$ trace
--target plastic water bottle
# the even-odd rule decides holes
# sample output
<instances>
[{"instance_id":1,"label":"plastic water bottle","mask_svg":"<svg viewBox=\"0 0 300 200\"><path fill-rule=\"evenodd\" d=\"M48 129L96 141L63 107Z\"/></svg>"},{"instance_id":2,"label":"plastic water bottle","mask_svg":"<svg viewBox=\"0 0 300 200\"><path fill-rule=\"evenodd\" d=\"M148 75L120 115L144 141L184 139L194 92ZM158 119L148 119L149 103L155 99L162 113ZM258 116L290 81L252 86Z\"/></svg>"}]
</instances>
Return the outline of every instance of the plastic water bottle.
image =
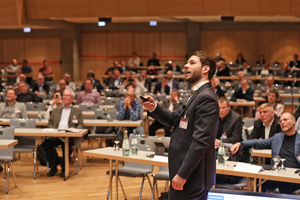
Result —
<instances>
[{"instance_id":1,"label":"plastic water bottle","mask_svg":"<svg viewBox=\"0 0 300 200\"><path fill-rule=\"evenodd\" d=\"M111 122L111 118L110 114L107 114L107 122Z\"/></svg>"},{"instance_id":2,"label":"plastic water bottle","mask_svg":"<svg viewBox=\"0 0 300 200\"><path fill-rule=\"evenodd\" d=\"M138 153L138 142L136 136L136 131L134 128L133 133L133 137L131 143L131 151L132 155L137 155Z\"/></svg>"},{"instance_id":3,"label":"plastic water bottle","mask_svg":"<svg viewBox=\"0 0 300 200\"><path fill-rule=\"evenodd\" d=\"M39 108L37 119L39 120L37 121L41 121L42 119L41 112Z\"/></svg>"},{"instance_id":4,"label":"plastic water bottle","mask_svg":"<svg viewBox=\"0 0 300 200\"><path fill-rule=\"evenodd\" d=\"M224 158L223 159L223 154L225 153L224 151L224 147L222 139L224 138L220 137L220 145L219 143L217 158L219 166L220 165L225 165Z\"/></svg>"},{"instance_id":5,"label":"plastic water bottle","mask_svg":"<svg viewBox=\"0 0 300 200\"><path fill-rule=\"evenodd\" d=\"M124 138L123 141L122 146L122 150L123 156L129 156L129 150L130 152L129 143L127 132L127 130L125 130Z\"/></svg>"}]
</instances>

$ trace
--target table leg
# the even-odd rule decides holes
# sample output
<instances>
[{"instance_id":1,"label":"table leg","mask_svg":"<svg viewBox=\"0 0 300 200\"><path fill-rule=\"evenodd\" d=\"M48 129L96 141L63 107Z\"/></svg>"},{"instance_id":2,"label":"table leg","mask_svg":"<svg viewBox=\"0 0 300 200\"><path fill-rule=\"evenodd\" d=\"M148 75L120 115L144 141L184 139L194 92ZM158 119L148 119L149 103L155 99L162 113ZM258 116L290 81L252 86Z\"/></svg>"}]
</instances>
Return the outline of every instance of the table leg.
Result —
<instances>
[{"instance_id":1,"label":"table leg","mask_svg":"<svg viewBox=\"0 0 300 200\"><path fill-rule=\"evenodd\" d=\"M256 185L257 179L258 178L254 178L254 182L253 186L254 184L253 192L258 192L256 191L257 183Z\"/></svg>"},{"instance_id":2,"label":"table leg","mask_svg":"<svg viewBox=\"0 0 300 200\"><path fill-rule=\"evenodd\" d=\"M239 107L241 108L241 116L243 117L244 116L243 113L243 106Z\"/></svg>"},{"instance_id":3,"label":"table leg","mask_svg":"<svg viewBox=\"0 0 300 200\"><path fill-rule=\"evenodd\" d=\"M110 158L110 170L109 168L110 173L108 174L110 174L109 179L109 186L110 190L109 199L112 200L112 176L113 178L112 171L112 161Z\"/></svg>"},{"instance_id":4,"label":"table leg","mask_svg":"<svg viewBox=\"0 0 300 200\"><path fill-rule=\"evenodd\" d=\"M69 138L67 137L65 137L65 176L64 181L66 181L69 176Z\"/></svg>"},{"instance_id":5,"label":"table leg","mask_svg":"<svg viewBox=\"0 0 300 200\"><path fill-rule=\"evenodd\" d=\"M119 161L116 160L115 176L116 180L116 199L118 200L118 182L119 178L118 175L118 165Z\"/></svg>"}]
</instances>

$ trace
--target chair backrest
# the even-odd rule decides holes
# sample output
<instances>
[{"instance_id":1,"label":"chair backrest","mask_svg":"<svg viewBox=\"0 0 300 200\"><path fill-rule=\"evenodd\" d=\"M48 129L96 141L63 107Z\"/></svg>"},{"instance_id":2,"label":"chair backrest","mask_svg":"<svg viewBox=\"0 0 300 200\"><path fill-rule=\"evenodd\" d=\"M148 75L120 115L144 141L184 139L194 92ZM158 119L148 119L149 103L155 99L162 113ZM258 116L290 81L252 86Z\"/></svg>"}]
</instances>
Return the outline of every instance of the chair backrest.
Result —
<instances>
[{"instance_id":1,"label":"chair backrest","mask_svg":"<svg viewBox=\"0 0 300 200\"><path fill-rule=\"evenodd\" d=\"M46 109L46 103L42 102L37 103L27 102L26 103L26 107L27 111L39 111L37 110L45 111Z\"/></svg>"},{"instance_id":2,"label":"chair backrest","mask_svg":"<svg viewBox=\"0 0 300 200\"><path fill-rule=\"evenodd\" d=\"M112 95L112 90L110 89L105 89L104 92L106 97L111 97Z\"/></svg>"},{"instance_id":3,"label":"chair backrest","mask_svg":"<svg viewBox=\"0 0 300 200\"><path fill-rule=\"evenodd\" d=\"M248 140L250 135L251 135L253 128L253 126L251 126L247 128L243 128L242 133L242 140L244 141Z\"/></svg>"},{"instance_id":4,"label":"chair backrest","mask_svg":"<svg viewBox=\"0 0 300 200\"><path fill-rule=\"evenodd\" d=\"M249 128L247 127L253 126L255 119L253 118L247 118L242 121L244 122L243 127Z\"/></svg>"},{"instance_id":5,"label":"chair backrest","mask_svg":"<svg viewBox=\"0 0 300 200\"><path fill-rule=\"evenodd\" d=\"M105 101L105 103L103 104L108 105L114 105L115 107L116 108L117 108L120 101L120 98L106 98Z\"/></svg>"},{"instance_id":6,"label":"chair backrest","mask_svg":"<svg viewBox=\"0 0 300 200\"><path fill-rule=\"evenodd\" d=\"M13 140L14 138L14 127L8 127L4 128L0 128L0 139L2 140L9 139ZM11 158L12 160L14 153L14 146L11 147L7 149L0 149L0 155L2 156L6 156Z\"/></svg>"},{"instance_id":7,"label":"chair backrest","mask_svg":"<svg viewBox=\"0 0 300 200\"><path fill-rule=\"evenodd\" d=\"M10 126L16 128L36 128L36 120L34 119L29 119L25 120L21 119L10 119ZM17 143L16 147L21 145L24 146L34 146L35 148L36 142L36 137L34 136L17 136L14 138L18 139L18 145Z\"/></svg>"},{"instance_id":8,"label":"chair backrest","mask_svg":"<svg viewBox=\"0 0 300 200\"><path fill-rule=\"evenodd\" d=\"M89 105L85 104L79 104L79 108L83 111L93 111L100 108L98 107L100 106L97 102L97 104L93 104Z\"/></svg>"},{"instance_id":9,"label":"chair backrest","mask_svg":"<svg viewBox=\"0 0 300 200\"><path fill-rule=\"evenodd\" d=\"M117 119L117 110L115 109L108 110L104 110L96 109L95 112L94 118L97 119L99 119L101 117L103 119L107 119L107 115L109 114L112 120L113 119Z\"/></svg>"},{"instance_id":10,"label":"chair backrest","mask_svg":"<svg viewBox=\"0 0 300 200\"><path fill-rule=\"evenodd\" d=\"M52 96L52 94L40 94L40 96L38 96L44 100L51 100Z\"/></svg>"}]
</instances>

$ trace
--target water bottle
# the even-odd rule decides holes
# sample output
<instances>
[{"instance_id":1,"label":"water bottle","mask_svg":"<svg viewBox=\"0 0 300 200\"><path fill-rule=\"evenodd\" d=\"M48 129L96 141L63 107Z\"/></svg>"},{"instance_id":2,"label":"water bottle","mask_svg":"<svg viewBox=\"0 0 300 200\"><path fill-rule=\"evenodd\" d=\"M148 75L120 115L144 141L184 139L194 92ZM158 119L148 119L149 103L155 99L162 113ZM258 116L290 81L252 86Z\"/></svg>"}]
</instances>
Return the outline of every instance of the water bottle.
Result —
<instances>
[{"instance_id":1,"label":"water bottle","mask_svg":"<svg viewBox=\"0 0 300 200\"><path fill-rule=\"evenodd\" d=\"M131 149L132 155L138 155L138 143L136 135L136 131L134 128L133 133L133 137L131 143Z\"/></svg>"},{"instance_id":2,"label":"water bottle","mask_svg":"<svg viewBox=\"0 0 300 200\"><path fill-rule=\"evenodd\" d=\"M122 145L122 150L123 156L129 156L129 150L130 152L129 143L127 131L126 129L125 132L124 137Z\"/></svg>"},{"instance_id":3,"label":"water bottle","mask_svg":"<svg viewBox=\"0 0 300 200\"><path fill-rule=\"evenodd\" d=\"M111 118L110 114L107 114L107 122L111 122Z\"/></svg>"},{"instance_id":4,"label":"water bottle","mask_svg":"<svg viewBox=\"0 0 300 200\"><path fill-rule=\"evenodd\" d=\"M41 112L39 108L37 119L39 120L37 121L41 121L42 119Z\"/></svg>"},{"instance_id":5,"label":"water bottle","mask_svg":"<svg viewBox=\"0 0 300 200\"><path fill-rule=\"evenodd\" d=\"M218 149L217 158L219 166L220 165L225 165L224 159L223 157L224 152L225 154L224 150L224 147L222 139L224 138L220 137L220 141Z\"/></svg>"}]
</instances>

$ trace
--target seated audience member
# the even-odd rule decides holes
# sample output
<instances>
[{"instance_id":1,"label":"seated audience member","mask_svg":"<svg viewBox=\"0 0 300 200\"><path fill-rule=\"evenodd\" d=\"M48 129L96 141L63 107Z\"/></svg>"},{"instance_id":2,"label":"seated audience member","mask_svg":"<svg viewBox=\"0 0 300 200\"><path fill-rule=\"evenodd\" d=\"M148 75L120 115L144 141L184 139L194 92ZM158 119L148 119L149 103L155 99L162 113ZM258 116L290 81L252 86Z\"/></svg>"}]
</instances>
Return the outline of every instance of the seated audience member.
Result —
<instances>
[{"instance_id":1,"label":"seated audience member","mask_svg":"<svg viewBox=\"0 0 300 200\"><path fill-rule=\"evenodd\" d=\"M239 78L239 80L235 80L233 84L232 85L232 89L234 89L234 90L240 87L241 87L241 80L244 79L245 75L243 72L244 71L239 71L238 70L237 75ZM248 84L250 88L255 89L252 80L247 80Z\"/></svg>"},{"instance_id":2,"label":"seated audience member","mask_svg":"<svg viewBox=\"0 0 300 200\"><path fill-rule=\"evenodd\" d=\"M243 124L242 117L238 114L234 112L230 109L229 100L225 97L221 97L218 99L219 105L220 114L219 117L219 126L218 131L215 142L215 146L219 146L220 141L220 137L223 137L223 142L226 143L234 143L238 142L242 140L242 130Z\"/></svg>"},{"instance_id":3,"label":"seated audience member","mask_svg":"<svg viewBox=\"0 0 300 200\"><path fill-rule=\"evenodd\" d=\"M225 94L223 90L221 89L220 84L220 80L218 78L214 77L212 77L210 81L211 82L211 86L218 98L219 97L225 96Z\"/></svg>"},{"instance_id":4,"label":"seated audience member","mask_svg":"<svg viewBox=\"0 0 300 200\"><path fill-rule=\"evenodd\" d=\"M148 68L147 73L147 75L158 75L158 69L155 69L155 67L152 63Z\"/></svg>"},{"instance_id":5,"label":"seated audience member","mask_svg":"<svg viewBox=\"0 0 300 200\"><path fill-rule=\"evenodd\" d=\"M109 86L110 81L114 79L113 71L111 70L107 72L108 78L103 78L103 82L108 90Z\"/></svg>"},{"instance_id":6,"label":"seated audience member","mask_svg":"<svg viewBox=\"0 0 300 200\"><path fill-rule=\"evenodd\" d=\"M129 71L129 68L126 64L125 60L122 59L120 62L120 66L119 69L121 74L122 74L127 71Z\"/></svg>"},{"instance_id":7,"label":"seated audience member","mask_svg":"<svg viewBox=\"0 0 300 200\"><path fill-rule=\"evenodd\" d=\"M76 87L75 83L71 82L71 74L67 73L65 73L63 77L63 78L65 81L66 85L66 89L70 89L74 91L75 92L76 91ZM57 89L58 91L58 88Z\"/></svg>"},{"instance_id":8,"label":"seated audience member","mask_svg":"<svg viewBox=\"0 0 300 200\"><path fill-rule=\"evenodd\" d=\"M26 106L24 103L18 102L16 100L17 96L14 90L15 89L8 89L7 93L6 94L6 102L4 102L0 103L0 118L7 118L11 119L16 118L27 118L27 113Z\"/></svg>"},{"instance_id":9,"label":"seated audience member","mask_svg":"<svg viewBox=\"0 0 300 200\"><path fill-rule=\"evenodd\" d=\"M101 98L100 94L96 91L93 91L92 86L92 80L90 79L86 79L85 82L85 90L82 91L78 93L76 101L77 106L78 105L83 103L86 104L97 104L97 103L101 105Z\"/></svg>"},{"instance_id":10,"label":"seated audience member","mask_svg":"<svg viewBox=\"0 0 300 200\"><path fill-rule=\"evenodd\" d=\"M18 65L18 61L15 59L14 58L12 63L13 64L11 64L5 68L6 71L8 75L15 75L17 71L18 68L20 68L20 65ZM14 83L14 79L16 78L7 78L7 84L11 85Z\"/></svg>"},{"instance_id":11,"label":"seated audience member","mask_svg":"<svg viewBox=\"0 0 300 200\"><path fill-rule=\"evenodd\" d=\"M262 86L261 85L260 90L258 94L258 97L262 97L267 99L268 94L270 89L274 86L274 79L272 75L269 75L267 78L266 84L267 82L266 86Z\"/></svg>"},{"instance_id":12,"label":"seated audience member","mask_svg":"<svg viewBox=\"0 0 300 200\"><path fill-rule=\"evenodd\" d=\"M62 97L64 90L65 90L67 85L66 84L65 80L64 79L60 79L62 80L59 80L58 85L57 89L58 88L57 92L58 90L61 94Z\"/></svg>"},{"instance_id":13,"label":"seated audience member","mask_svg":"<svg viewBox=\"0 0 300 200\"><path fill-rule=\"evenodd\" d=\"M178 90L177 89L173 89L170 95L171 96L170 100L167 100L163 101L162 106L162 108L167 109L173 112L174 111L182 107L183 105L184 104L178 101L180 96L180 94ZM155 120L149 127L149 134L150 136L154 136L156 135L156 131L161 128L164 128L165 132L165 136L171 137L171 131L172 127L165 126L165 125Z\"/></svg>"},{"instance_id":14,"label":"seated audience member","mask_svg":"<svg viewBox=\"0 0 300 200\"><path fill-rule=\"evenodd\" d=\"M241 80L241 87L237 88L234 92L231 98L231 101L240 102L253 101L253 97L254 91L253 89L249 87L247 80L245 78Z\"/></svg>"},{"instance_id":15,"label":"seated audience member","mask_svg":"<svg viewBox=\"0 0 300 200\"><path fill-rule=\"evenodd\" d=\"M63 106L61 95L62 94L58 91L55 91L53 94L52 99L49 104L51 105L48 108L44 117L45 119L49 120L53 109L60 106Z\"/></svg>"},{"instance_id":16,"label":"seated audience member","mask_svg":"<svg viewBox=\"0 0 300 200\"><path fill-rule=\"evenodd\" d=\"M260 66L265 64L265 59L263 55L261 55L260 54L259 59L256 63L257 66Z\"/></svg>"},{"instance_id":17,"label":"seated audience member","mask_svg":"<svg viewBox=\"0 0 300 200\"><path fill-rule=\"evenodd\" d=\"M291 60L289 65L290 67L291 68L295 67L300 68L300 61L298 59L298 54L294 54L292 62Z\"/></svg>"},{"instance_id":18,"label":"seated audience member","mask_svg":"<svg viewBox=\"0 0 300 200\"><path fill-rule=\"evenodd\" d=\"M23 60L23 63L21 69L22 69L22 73L26 75L26 81L28 85L30 85L32 80L33 72L32 68L31 67L30 65L29 67L27 60Z\"/></svg>"},{"instance_id":19,"label":"seated audience member","mask_svg":"<svg viewBox=\"0 0 300 200\"><path fill-rule=\"evenodd\" d=\"M114 76L114 78L110 80L109 85L109 89L113 89L114 90L119 89L120 85L123 85L121 84L125 81L121 78L120 77L120 72L116 67L113 72Z\"/></svg>"},{"instance_id":20,"label":"seated audience member","mask_svg":"<svg viewBox=\"0 0 300 200\"><path fill-rule=\"evenodd\" d=\"M95 92L96 90L101 96L101 92L102 94L104 89L99 80L95 79L95 75L93 71L89 71L87 74L87 79L90 79L92 82L92 88ZM85 82L82 84L81 91L85 90Z\"/></svg>"},{"instance_id":21,"label":"seated audience member","mask_svg":"<svg viewBox=\"0 0 300 200\"><path fill-rule=\"evenodd\" d=\"M29 86L24 82L20 82L18 87L20 92L17 96L17 99L15 99L19 102L25 102L23 103L30 102L40 102L42 101L35 93L31 92L29 92Z\"/></svg>"},{"instance_id":22,"label":"seated audience member","mask_svg":"<svg viewBox=\"0 0 300 200\"><path fill-rule=\"evenodd\" d=\"M147 70L145 69L143 69L140 74L140 77L138 77L138 81L149 91L147 92L151 92L151 80L147 78Z\"/></svg>"},{"instance_id":23,"label":"seated audience member","mask_svg":"<svg viewBox=\"0 0 300 200\"><path fill-rule=\"evenodd\" d=\"M250 65L245 61L242 65L242 68L241 66L240 71L242 71L245 75L250 74L252 73Z\"/></svg>"},{"instance_id":24,"label":"seated audience member","mask_svg":"<svg viewBox=\"0 0 300 200\"><path fill-rule=\"evenodd\" d=\"M278 122L280 118L281 117L277 117L274 113L273 105L269 103L265 103L259 106L259 112L260 118L254 121L254 126L252 131L250 135L250 139L265 139L269 138L273 136L277 133L282 131Z\"/></svg>"},{"instance_id":25,"label":"seated audience member","mask_svg":"<svg viewBox=\"0 0 300 200\"><path fill-rule=\"evenodd\" d=\"M235 62L235 64L239 66L240 65L244 65L242 64L246 61L243 56L242 53L239 53L237 56L237 58Z\"/></svg>"},{"instance_id":26,"label":"seated audience member","mask_svg":"<svg viewBox=\"0 0 300 200\"><path fill-rule=\"evenodd\" d=\"M16 94L19 94L20 93L19 88L19 83L22 82L26 82L26 78L27 77L23 74L20 74L17 78L17 82L13 84L13 89L15 90ZM26 84L29 89L29 85L26 83Z\"/></svg>"},{"instance_id":27,"label":"seated audience member","mask_svg":"<svg viewBox=\"0 0 300 200\"><path fill-rule=\"evenodd\" d=\"M225 62L225 59L221 57L221 54L222 53L218 52L216 53L216 57L214 58L216 62L223 61Z\"/></svg>"},{"instance_id":28,"label":"seated audience member","mask_svg":"<svg viewBox=\"0 0 300 200\"><path fill-rule=\"evenodd\" d=\"M283 105L279 103L280 97L278 89L276 87L272 87L269 91L267 99L268 100L268 104L269 102L273 107L274 112L276 116L280 117L284 111L284 105ZM257 119L257 114L259 113L256 113L256 115L255 119Z\"/></svg>"},{"instance_id":29,"label":"seated audience member","mask_svg":"<svg viewBox=\"0 0 300 200\"><path fill-rule=\"evenodd\" d=\"M140 58L138 57L136 52L133 52L132 55L133 56L129 58L128 62L128 66L131 67L136 67L140 66Z\"/></svg>"},{"instance_id":30,"label":"seated audience member","mask_svg":"<svg viewBox=\"0 0 300 200\"><path fill-rule=\"evenodd\" d=\"M158 94L156 95L164 94L169 95L170 93L170 88L167 84L167 78L165 77L163 77L163 79L155 85L155 88L153 94Z\"/></svg>"},{"instance_id":31,"label":"seated audience member","mask_svg":"<svg viewBox=\"0 0 300 200\"><path fill-rule=\"evenodd\" d=\"M48 66L48 62L47 60L43 60L43 67L40 68L38 72L42 73L43 76L52 75L52 68ZM45 77L45 80L48 81L52 81L52 77Z\"/></svg>"},{"instance_id":32,"label":"seated audience member","mask_svg":"<svg viewBox=\"0 0 300 200\"><path fill-rule=\"evenodd\" d=\"M114 69L118 69L120 73L121 73L119 69L120 65L118 62L119 61L113 61L113 67L109 67L105 73L107 76L108 74L109 73L107 72L112 71L113 73Z\"/></svg>"},{"instance_id":33,"label":"seated audience member","mask_svg":"<svg viewBox=\"0 0 300 200\"><path fill-rule=\"evenodd\" d=\"M279 77L284 78L292 78L293 73L291 71L289 68L288 63L284 63L281 65L281 69L278 73ZM283 85L286 86L292 86L292 82L290 81L286 81L288 80L284 81L283 80Z\"/></svg>"},{"instance_id":34,"label":"seated audience member","mask_svg":"<svg viewBox=\"0 0 300 200\"><path fill-rule=\"evenodd\" d=\"M293 115L289 113L284 113L281 117L279 122L283 132L278 133L271 137L267 139L257 140L250 140L239 142L232 146L230 150L233 155L237 152L242 144L244 149L253 147L256 149L271 149L272 153L272 157L276 155L286 159L284 163L284 167L295 168L300 168L300 162L298 156L300 153L300 148L296 148L300 146L300 135L295 130L295 119ZM280 193L293 194L296 190L300 189L300 184L284 182L274 181L269 181L269 180L262 184L262 192L268 191L272 191L277 188L279 189ZM275 163L271 160L271 166Z\"/></svg>"},{"instance_id":35,"label":"seated audience member","mask_svg":"<svg viewBox=\"0 0 300 200\"><path fill-rule=\"evenodd\" d=\"M174 74L175 72L179 72L177 73L182 74L182 71L180 66L178 65L177 64L175 61L172 61L171 65L169 66L165 72L165 75L170 69L173 73Z\"/></svg>"},{"instance_id":36,"label":"seated audience member","mask_svg":"<svg viewBox=\"0 0 300 200\"><path fill-rule=\"evenodd\" d=\"M22 73L25 77L25 83L26 81L26 77L22 72L22 71L21 67L19 67L16 72L16 76L18 77L14 78L14 84L17 83L19 83L21 81L19 77ZM24 81L23 79L22 81Z\"/></svg>"},{"instance_id":37,"label":"seated audience member","mask_svg":"<svg viewBox=\"0 0 300 200\"><path fill-rule=\"evenodd\" d=\"M39 98L40 94L49 94L49 86L47 82L45 82L44 77L43 75L38 75L36 81L32 87L32 92L34 92Z\"/></svg>"},{"instance_id":38,"label":"seated audience member","mask_svg":"<svg viewBox=\"0 0 300 200\"><path fill-rule=\"evenodd\" d=\"M76 107L72 106L72 103L75 97L74 91L70 89L66 89L63 94L63 106L58 107L53 110L50 117L48 124L48 128L66 129L71 128L76 128L80 129L84 128L83 123L83 117L82 110ZM65 155L64 144L64 138L50 137L41 145L44 149L49 165L51 169L47 176L50 177L55 175L57 171L56 162L53 158L53 149L61 144L63 154L63 158L61 164L61 172L60 177L65 177L65 156L70 156L72 152L72 147L74 144L74 140L71 136L69 139L69 155Z\"/></svg>"},{"instance_id":39,"label":"seated audience member","mask_svg":"<svg viewBox=\"0 0 300 200\"><path fill-rule=\"evenodd\" d=\"M118 108L118 112L117 119L120 120L130 120L135 121L142 118L144 116L140 116L140 112L142 108L142 107L141 103L137 100L136 101L135 90L133 89L129 89L127 92L126 97L125 99L119 102ZM126 130L128 130L128 134L133 132L133 129L136 129L136 127L126 127Z\"/></svg>"},{"instance_id":40,"label":"seated audience member","mask_svg":"<svg viewBox=\"0 0 300 200\"><path fill-rule=\"evenodd\" d=\"M167 79L167 84L170 88L170 92L171 91L174 89L180 90L179 89L179 82L174 80L173 77L173 72L170 70L169 70L166 75Z\"/></svg>"},{"instance_id":41,"label":"seated audience member","mask_svg":"<svg viewBox=\"0 0 300 200\"><path fill-rule=\"evenodd\" d=\"M147 66L151 66L152 65L156 66L160 66L160 62L159 59L156 58L157 55L156 52L153 52L152 54L152 58L147 61Z\"/></svg>"},{"instance_id":42,"label":"seated audience member","mask_svg":"<svg viewBox=\"0 0 300 200\"><path fill-rule=\"evenodd\" d=\"M128 88L129 89L133 89L135 90L135 94L138 100L140 96L144 96L145 94L145 87L136 79L131 77L131 75L129 71L126 71L126 79L120 87L119 90L119 94L126 96Z\"/></svg>"},{"instance_id":43,"label":"seated audience member","mask_svg":"<svg viewBox=\"0 0 300 200\"><path fill-rule=\"evenodd\" d=\"M264 68L258 71L258 74L264 76L273 75L273 70L269 69L270 65L270 64L271 63L267 62L264 64Z\"/></svg>"},{"instance_id":44,"label":"seated audience member","mask_svg":"<svg viewBox=\"0 0 300 200\"><path fill-rule=\"evenodd\" d=\"M219 61L218 63L218 67L216 75L219 76L230 76L230 70L226 65L224 61Z\"/></svg>"}]
</instances>

